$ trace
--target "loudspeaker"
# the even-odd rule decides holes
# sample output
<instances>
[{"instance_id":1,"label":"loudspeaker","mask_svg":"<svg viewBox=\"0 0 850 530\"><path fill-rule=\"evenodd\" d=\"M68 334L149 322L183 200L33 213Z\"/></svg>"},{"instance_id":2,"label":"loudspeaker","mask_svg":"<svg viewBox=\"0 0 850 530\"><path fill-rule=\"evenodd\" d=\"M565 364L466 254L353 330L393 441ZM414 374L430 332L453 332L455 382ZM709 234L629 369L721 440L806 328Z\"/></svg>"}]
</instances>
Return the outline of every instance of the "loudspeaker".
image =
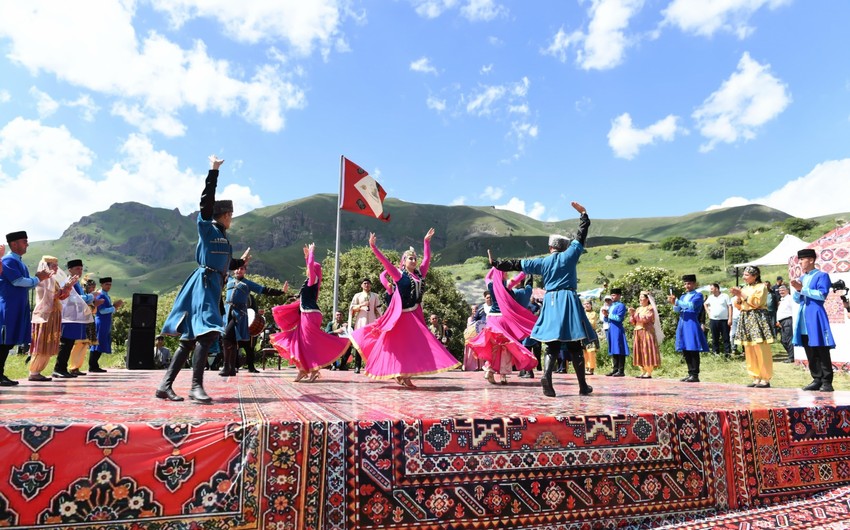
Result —
<instances>
[{"instance_id":1,"label":"loudspeaker","mask_svg":"<svg viewBox=\"0 0 850 530\"><path fill-rule=\"evenodd\" d=\"M129 333L126 364L128 369L138 369L151 370L155 368L153 355L154 353L155 329L151 328L149 329L131 329Z\"/></svg>"},{"instance_id":2,"label":"loudspeaker","mask_svg":"<svg viewBox=\"0 0 850 530\"><path fill-rule=\"evenodd\" d=\"M134 293L132 300L131 329L153 329L156 327L157 307L158 296L154 294L148 294Z\"/></svg>"}]
</instances>

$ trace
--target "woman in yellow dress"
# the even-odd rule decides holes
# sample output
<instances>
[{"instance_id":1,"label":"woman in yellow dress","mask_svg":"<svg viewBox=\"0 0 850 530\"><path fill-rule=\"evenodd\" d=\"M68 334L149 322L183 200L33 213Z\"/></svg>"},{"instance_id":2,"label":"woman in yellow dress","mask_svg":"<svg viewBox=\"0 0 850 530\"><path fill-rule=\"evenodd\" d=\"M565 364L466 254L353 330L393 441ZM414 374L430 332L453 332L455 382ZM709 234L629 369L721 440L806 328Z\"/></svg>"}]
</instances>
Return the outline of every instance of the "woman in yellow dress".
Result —
<instances>
[{"instance_id":1,"label":"woman in yellow dress","mask_svg":"<svg viewBox=\"0 0 850 530\"><path fill-rule=\"evenodd\" d=\"M743 288L739 287L734 287L729 290L735 298L734 304L740 311L739 321L734 340L735 344L743 346L747 369L752 381L747 387L764 388L769 388L773 373L771 345L774 341L767 309L767 287L761 280L759 267L748 266L744 269L743 278L746 284Z\"/></svg>"},{"instance_id":2,"label":"woman in yellow dress","mask_svg":"<svg viewBox=\"0 0 850 530\"><path fill-rule=\"evenodd\" d=\"M597 353L599 346L599 341L597 339L585 345L584 349L585 369L586 375L593 375L596 367L597 357ZM584 301L583 306L587 317L593 329L596 331L599 317L598 313L593 308L592 301L589 299Z\"/></svg>"}]
</instances>

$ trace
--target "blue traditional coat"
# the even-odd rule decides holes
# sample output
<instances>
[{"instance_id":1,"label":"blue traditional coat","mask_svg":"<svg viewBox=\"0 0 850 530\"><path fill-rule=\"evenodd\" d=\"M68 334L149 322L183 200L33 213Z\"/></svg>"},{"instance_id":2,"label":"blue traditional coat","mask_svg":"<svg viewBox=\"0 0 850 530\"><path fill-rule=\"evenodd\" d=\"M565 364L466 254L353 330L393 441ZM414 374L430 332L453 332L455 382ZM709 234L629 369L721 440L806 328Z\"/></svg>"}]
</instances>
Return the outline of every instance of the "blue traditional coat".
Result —
<instances>
[{"instance_id":1,"label":"blue traditional coat","mask_svg":"<svg viewBox=\"0 0 850 530\"><path fill-rule=\"evenodd\" d=\"M91 347L91 351L98 351L104 353L111 353L112 339L112 320L115 310L110 297L107 292L101 291L97 298L105 301L97 308L94 319L97 334L98 344Z\"/></svg>"},{"instance_id":2,"label":"blue traditional coat","mask_svg":"<svg viewBox=\"0 0 850 530\"><path fill-rule=\"evenodd\" d=\"M626 307L623 303L618 301L613 303L609 308L608 315L603 321L610 323L606 332L608 344L609 355L621 355L628 356L630 353L627 336L623 325L627 311Z\"/></svg>"},{"instance_id":3,"label":"blue traditional coat","mask_svg":"<svg viewBox=\"0 0 850 530\"><path fill-rule=\"evenodd\" d=\"M237 341L246 341L252 339L249 331L248 312L250 297L250 293L264 294L268 288L244 278L240 280L235 277L231 276L227 280L225 304L225 328L231 319L236 319L235 332Z\"/></svg>"},{"instance_id":4,"label":"blue traditional coat","mask_svg":"<svg viewBox=\"0 0 850 530\"><path fill-rule=\"evenodd\" d=\"M708 347L706 338L699 321L699 315L702 309L704 302L704 296L699 292L693 291L683 293L674 303L674 311L679 314L679 319L676 331L675 346L675 351L694 351L699 352L708 351Z\"/></svg>"},{"instance_id":5,"label":"blue traditional coat","mask_svg":"<svg viewBox=\"0 0 850 530\"><path fill-rule=\"evenodd\" d=\"M225 229L213 221L213 208L218 174L218 170L209 170L205 187L201 197L201 209L197 218L197 223L199 238L196 248L196 260L199 266L185 281L175 300L173 307L163 326L162 333L166 335L179 336L181 340L191 340L210 332L224 333L224 323L221 311L221 295L232 254L232 247L225 233Z\"/></svg>"},{"instance_id":6,"label":"blue traditional coat","mask_svg":"<svg viewBox=\"0 0 850 530\"><path fill-rule=\"evenodd\" d=\"M3 271L0 275L0 344L10 345L25 344L31 343L31 313L28 292L39 283L38 278L31 278L29 272L20 255L11 252L2 258Z\"/></svg>"},{"instance_id":7,"label":"blue traditional coat","mask_svg":"<svg viewBox=\"0 0 850 530\"><path fill-rule=\"evenodd\" d=\"M823 306L831 285L829 275L814 268L801 278L802 292L793 291L793 300L799 304L792 342L797 346L802 346L802 335L808 335L808 345L812 347L822 347L835 348L835 344L828 318Z\"/></svg>"},{"instance_id":8,"label":"blue traditional coat","mask_svg":"<svg viewBox=\"0 0 850 530\"><path fill-rule=\"evenodd\" d=\"M580 299L576 292L577 282L577 264L584 248L577 238L562 252L552 253L545 257L521 260L522 272L540 276L546 291L538 319L529 337L544 343L555 341L569 342L574 341L590 342L597 339L596 333L588 321Z\"/></svg>"},{"instance_id":9,"label":"blue traditional coat","mask_svg":"<svg viewBox=\"0 0 850 530\"><path fill-rule=\"evenodd\" d=\"M69 340L82 340L88 338L87 331L88 324L75 322L62 322L61 338ZM79 283L75 283L72 288L79 294L83 301L87 304L91 304L95 297L92 293L86 294ZM111 343L102 347L110 348L109 350L104 350L98 346L94 346L90 349L104 352L111 352Z\"/></svg>"}]
</instances>

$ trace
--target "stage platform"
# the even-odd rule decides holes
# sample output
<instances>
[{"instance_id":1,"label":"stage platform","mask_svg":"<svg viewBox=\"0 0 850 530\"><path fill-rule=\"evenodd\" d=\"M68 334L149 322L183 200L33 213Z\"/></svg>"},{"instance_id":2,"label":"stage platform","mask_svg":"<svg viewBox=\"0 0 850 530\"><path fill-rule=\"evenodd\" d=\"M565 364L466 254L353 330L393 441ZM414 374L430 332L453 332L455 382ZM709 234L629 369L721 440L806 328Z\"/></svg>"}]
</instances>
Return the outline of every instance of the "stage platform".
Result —
<instances>
[{"instance_id":1,"label":"stage platform","mask_svg":"<svg viewBox=\"0 0 850 530\"><path fill-rule=\"evenodd\" d=\"M292 383L294 369L270 369L258 374L241 373L233 379L207 373L206 390L216 401L210 406L165 402L152 397L163 371L112 371L60 382L30 383L0 389L0 527L25 528L136 529L355 529L648 528L697 522L718 514L796 502L850 484L850 392L822 393L783 389L747 389L740 385L682 383L659 379L590 377L594 395L580 398L573 375L556 376L557 399L543 398L538 381L512 377L509 386L488 384L480 372L453 372L414 379L419 388L409 389L349 372L325 371L316 383ZM191 374L185 369L174 386L178 394L186 396Z\"/></svg>"}]
</instances>

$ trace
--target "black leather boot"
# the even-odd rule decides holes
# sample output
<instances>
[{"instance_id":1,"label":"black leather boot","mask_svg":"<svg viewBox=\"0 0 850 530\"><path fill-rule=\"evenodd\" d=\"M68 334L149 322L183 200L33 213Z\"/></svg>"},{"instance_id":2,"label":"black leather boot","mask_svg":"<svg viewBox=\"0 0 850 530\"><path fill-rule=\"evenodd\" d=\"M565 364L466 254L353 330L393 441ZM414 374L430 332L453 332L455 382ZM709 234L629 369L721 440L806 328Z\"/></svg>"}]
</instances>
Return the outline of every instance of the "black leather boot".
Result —
<instances>
[{"instance_id":1,"label":"black leather boot","mask_svg":"<svg viewBox=\"0 0 850 530\"><path fill-rule=\"evenodd\" d=\"M832 384L833 380L833 374L829 373L822 378L822 382L819 390L822 392L835 392Z\"/></svg>"},{"instance_id":2,"label":"black leather boot","mask_svg":"<svg viewBox=\"0 0 850 530\"><path fill-rule=\"evenodd\" d=\"M199 340L196 346L193 354L192 377L192 384L189 394L189 398L194 401L203 404L212 404L212 399L206 393L203 387L203 381L207 358L211 342L202 342Z\"/></svg>"},{"instance_id":3,"label":"black leather boot","mask_svg":"<svg viewBox=\"0 0 850 530\"><path fill-rule=\"evenodd\" d=\"M57 357L55 362L54 369L52 376L56 379L70 379L76 377L68 372L67 366L70 359L70 355L74 345L75 341L74 339L60 339L60 345Z\"/></svg>"},{"instance_id":4,"label":"black leather boot","mask_svg":"<svg viewBox=\"0 0 850 530\"><path fill-rule=\"evenodd\" d=\"M175 394L172 388L172 385L181 369L185 363L188 356L188 348L182 342L176 351L155 394L156 398L172 401L182 401L185 399Z\"/></svg>"},{"instance_id":5,"label":"black leather boot","mask_svg":"<svg viewBox=\"0 0 850 530\"><path fill-rule=\"evenodd\" d=\"M543 374L540 379L543 390L543 394L548 397L557 397L552 383L552 376L558 361L557 358L557 348L554 349L554 352L550 352L547 347L547 351L544 355L544 359Z\"/></svg>"},{"instance_id":6,"label":"black leather boot","mask_svg":"<svg viewBox=\"0 0 850 530\"><path fill-rule=\"evenodd\" d=\"M99 351L95 350L89 352L89 372L98 373L106 373L107 371L99 366L99 360L102 354L103 353Z\"/></svg>"},{"instance_id":7,"label":"black leather boot","mask_svg":"<svg viewBox=\"0 0 850 530\"><path fill-rule=\"evenodd\" d=\"M259 373L259 372L254 365L255 359L255 352L252 346L251 347L246 348L246 355L247 371L250 373Z\"/></svg>"},{"instance_id":8,"label":"black leather boot","mask_svg":"<svg viewBox=\"0 0 850 530\"><path fill-rule=\"evenodd\" d=\"M616 361L617 371L614 375L616 377L623 377L625 376L624 372L625 368L625 355L618 355L614 357Z\"/></svg>"},{"instance_id":9,"label":"black leather boot","mask_svg":"<svg viewBox=\"0 0 850 530\"><path fill-rule=\"evenodd\" d=\"M236 343L229 340L222 340L222 354L223 360L221 369L218 373L218 375L224 377L235 376L235 360L237 352L236 349Z\"/></svg>"},{"instance_id":10,"label":"black leather boot","mask_svg":"<svg viewBox=\"0 0 850 530\"><path fill-rule=\"evenodd\" d=\"M577 354L573 354L572 362L576 375L577 380L579 384L579 395L588 395L592 393L593 389L591 386L587 385L585 375L585 361L582 353L580 352Z\"/></svg>"}]
</instances>

